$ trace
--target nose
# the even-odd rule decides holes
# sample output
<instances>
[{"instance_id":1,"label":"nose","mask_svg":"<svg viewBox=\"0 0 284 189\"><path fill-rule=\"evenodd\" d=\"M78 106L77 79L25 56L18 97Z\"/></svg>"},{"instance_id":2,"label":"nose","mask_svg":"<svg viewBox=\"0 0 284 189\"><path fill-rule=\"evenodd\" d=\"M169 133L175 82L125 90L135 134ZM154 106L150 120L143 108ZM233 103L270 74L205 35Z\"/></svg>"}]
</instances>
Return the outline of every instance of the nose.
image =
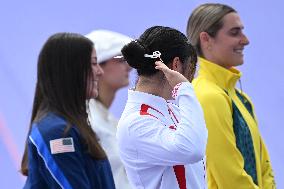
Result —
<instances>
[{"instance_id":1,"label":"nose","mask_svg":"<svg viewBox=\"0 0 284 189\"><path fill-rule=\"evenodd\" d=\"M102 68L99 64L95 65L97 66L96 73L97 76L101 76L105 73L104 72Z\"/></svg>"},{"instance_id":2,"label":"nose","mask_svg":"<svg viewBox=\"0 0 284 189\"><path fill-rule=\"evenodd\" d=\"M240 42L242 45L248 45L249 44L249 40L245 34L244 33Z\"/></svg>"}]
</instances>

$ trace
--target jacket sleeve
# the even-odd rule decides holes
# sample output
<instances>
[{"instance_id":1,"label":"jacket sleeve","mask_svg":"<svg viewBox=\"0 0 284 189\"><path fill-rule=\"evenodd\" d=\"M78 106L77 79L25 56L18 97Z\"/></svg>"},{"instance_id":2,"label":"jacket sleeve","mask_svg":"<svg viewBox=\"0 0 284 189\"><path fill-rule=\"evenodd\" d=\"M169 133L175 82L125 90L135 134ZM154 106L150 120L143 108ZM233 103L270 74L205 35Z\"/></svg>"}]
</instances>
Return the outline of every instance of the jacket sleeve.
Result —
<instances>
[{"instance_id":1,"label":"jacket sleeve","mask_svg":"<svg viewBox=\"0 0 284 189\"><path fill-rule=\"evenodd\" d=\"M260 139L261 145L261 160L262 174L262 178L263 188L266 189L276 189L276 185L274 177L274 175L271 164L268 152L266 147L262 139Z\"/></svg>"},{"instance_id":2,"label":"jacket sleeve","mask_svg":"<svg viewBox=\"0 0 284 189\"><path fill-rule=\"evenodd\" d=\"M176 86L174 91L180 110L180 119L178 124L176 130L171 129L167 127L160 121L150 116L144 116L138 119L133 120L131 129L129 130L130 139L136 147L138 159L142 161L149 162L156 165L170 166L180 164L186 164L200 161L204 157L206 148L207 138L207 131L203 114L201 107L194 93L192 86L188 81Z\"/></svg>"},{"instance_id":3,"label":"jacket sleeve","mask_svg":"<svg viewBox=\"0 0 284 189\"><path fill-rule=\"evenodd\" d=\"M273 171L272 166L270 160L269 154L265 144L261 136L260 137L260 144L261 152L260 150L261 155L260 160L261 158L261 166L262 174L261 172L262 178L262 184L264 189L275 189L276 187L276 185ZM242 93L252 106L255 120L257 121L257 117L255 114L254 106L250 98L247 94L243 93Z\"/></svg>"},{"instance_id":4,"label":"jacket sleeve","mask_svg":"<svg viewBox=\"0 0 284 189\"><path fill-rule=\"evenodd\" d=\"M101 145L105 151L108 157L108 159L110 163L112 172L115 182L115 184L116 188L121 189L129 189L131 188L127 177L125 169L120 159L119 155L119 151L116 137L115 137L113 128L118 126L117 125L117 120L113 118L112 114L108 111L108 116L100 116L103 115L100 111L104 111L103 109L99 108L99 104L101 103L94 99L90 99L89 104L89 118L92 128L95 132L97 136L99 139Z\"/></svg>"},{"instance_id":5,"label":"jacket sleeve","mask_svg":"<svg viewBox=\"0 0 284 189\"><path fill-rule=\"evenodd\" d=\"M38 167L42 167L39 171L43 178L50 188L64 188L68 189L75 188L91 188L85 169L86 168L85 163L84 155L78 133L76 132L74 128L71 128L69 133L62 139L62 134L64 131L65 126L63 124L62 127L56 127L56 129L49 130L48 132L40 132L39 127L34 127L29 137L29 139L36 148L41 161ZM62 145L63 140L66 140L64 145ZM53 142L55 148L51 147ZM53 153L51 149L51 148L53 148Z\"/></svg>"},{"instance_id":6,"label":"jacket sleeve","mask_svg":"<svg viewBox=\"0 0 284 189\"><path fill-rule=\"evenodd\" d=\"M226 93L221 93L213 95L209 93L203 93L198 95L199 99L204 111L206 123L208 130L209 135L207 147L206 151L207 159L207 170L208 182L209 188L229 189L239 189L241 185L242 188L251 189L259 189L258 185L255 185L250 175L247 174L243 168L244 166L244 160L240 152L237 148L233 129L233 125L231 103L230 99L227 97Z\"/></svg>"}]
</instances>

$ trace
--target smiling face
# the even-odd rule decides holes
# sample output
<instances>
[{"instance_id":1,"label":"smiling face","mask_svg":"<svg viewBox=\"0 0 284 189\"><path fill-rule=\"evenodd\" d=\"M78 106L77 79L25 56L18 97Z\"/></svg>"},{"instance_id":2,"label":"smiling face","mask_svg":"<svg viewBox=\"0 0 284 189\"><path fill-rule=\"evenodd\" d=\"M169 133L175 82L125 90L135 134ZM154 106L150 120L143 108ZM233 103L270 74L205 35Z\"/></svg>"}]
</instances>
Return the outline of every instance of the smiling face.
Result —
<instances>
[{"instance_id":1,"label":"smiling face","mask_svg":"<svg viewBox=\"0 0 284 189\"><path fill-rule=\"evenodd\" d=\"M238 14L233 12L224 16L222 20L223 22L223 26L217 33L215 37L209 36L208 44L205 49L204 55L206 59L211 61L227 69L231 67L237 66L243 64L243 51L245 46L249 44L249 40L243 32L244 27L242 23Z\"/></svg>"},{"instance_id":2,"label":"smiling face","mask_svg":"<svg viewBox=\"0 0 284 189\"><path fill-rule=\"evenodd\" d=\"M98 83L99 79L103 74L104 73L102 69L98 63L97 62L97 58L95 49L93 49L91 57L91 65L92 71L91 75L88 80L88 89L87 87L88 94L88 98L96 98L98 95Z\"/></svg>"}]
</instances>

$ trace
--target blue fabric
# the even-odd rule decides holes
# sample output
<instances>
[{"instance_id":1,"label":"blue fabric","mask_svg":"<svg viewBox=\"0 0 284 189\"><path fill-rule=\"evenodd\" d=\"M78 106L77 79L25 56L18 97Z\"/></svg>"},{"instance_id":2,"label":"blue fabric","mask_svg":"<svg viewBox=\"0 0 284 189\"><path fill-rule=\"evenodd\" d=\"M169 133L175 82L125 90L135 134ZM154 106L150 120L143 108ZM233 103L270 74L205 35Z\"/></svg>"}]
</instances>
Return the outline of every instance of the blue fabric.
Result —
<instances>
[{"instance_id":1,"label":"blue fabric","mask_svg":"<svg viewBox=\"0 0 284 189\"><path fill-rule=\"evenodd\" d=\"M50 172L53 176L53 177L62 188L67 189L73 189L64 175L61 170L57 165L49 150L49 149L43 139L37 127L35 126L30 135L30 139L37 149L38 153L42 158L44 160L45 164Z\"/></svg>"},{"instance_id":2,"label":"blue fabric","mask_svg":"<svg viewBox=\"0 0 284 189\"><path fill-rule=\"evenodd\" d=\"M59 182L64 188L85 189L115 189L112 173L108 159L100 160L94 160L86 151L86 147L81 142L80 135L76 127L72 127L68 132L63 134L67 124L64 119L52 113L50 113L38 122L33 124L30 136L32 137L28 141L28 162L29 172L27 180L24 187L25 189L42 188L40 189L50 188L54 189L61 188ZM56 154L51 154L49 142L51 140L62 138L72 137L75 151L75 152L60 153ZM35 146L31 140L33 138L34 143L39 145ZM37 152L42 152L41 155ZM45 162L47 162L47 168Z\"/></svg>"}]
</instances>

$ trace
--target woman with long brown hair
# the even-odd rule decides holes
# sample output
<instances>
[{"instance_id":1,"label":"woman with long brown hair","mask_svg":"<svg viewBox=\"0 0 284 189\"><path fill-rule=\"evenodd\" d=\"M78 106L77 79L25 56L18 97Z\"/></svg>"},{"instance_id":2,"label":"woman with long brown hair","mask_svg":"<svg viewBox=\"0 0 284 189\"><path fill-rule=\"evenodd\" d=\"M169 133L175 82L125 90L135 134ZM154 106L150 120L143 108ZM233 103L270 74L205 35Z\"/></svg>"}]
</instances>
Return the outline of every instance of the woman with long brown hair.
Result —
<instances>
[{"instance_id":1,"label":"woman with long brown hair","mask_svg":"<svg viewBox=\"0 0 284 189\"><path fill-rule=\"evenodd\" d=\"M37 81L30 127L26 143L25 152L23 157L21 171L27 178L24 188L92 188L111 189L115 188L109 163L105 154L98 142L95 134L91 128L88 120L86 100L98 96L97 85L99 77L104 73L97 62L96 53L90 40L81 35L73 33L58 33L51 36L44 45L39 55L38 62Z\"/></svg>"}]
</instances>

